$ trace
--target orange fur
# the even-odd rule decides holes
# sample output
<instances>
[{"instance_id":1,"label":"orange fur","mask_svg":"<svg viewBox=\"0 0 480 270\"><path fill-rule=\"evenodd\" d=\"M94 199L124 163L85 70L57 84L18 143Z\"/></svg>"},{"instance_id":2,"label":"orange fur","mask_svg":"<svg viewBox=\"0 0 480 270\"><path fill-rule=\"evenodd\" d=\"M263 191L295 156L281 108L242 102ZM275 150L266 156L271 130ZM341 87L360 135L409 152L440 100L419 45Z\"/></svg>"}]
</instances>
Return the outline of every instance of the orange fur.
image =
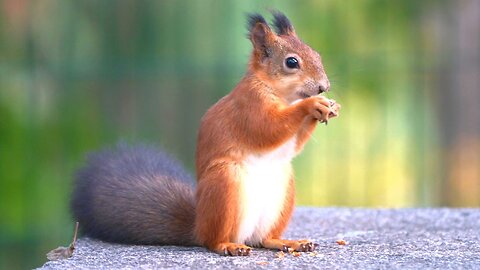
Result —
<instances>
[{"instance_id":1,"label":"orange fur","mask_svg":"<svg viewBox=\"0 0 480 270\"><path fill-rule=\"evenodd\" d=\"M197 242L218 253L234 255L245 254L233 252L246 247L241 243L235 243L242 218L243 202L240 193L243 165L250 156L260 156L274 151L291 139L296 138L295 152L299 153L310 137L318 121L326 121L331 117L338 115L339 105L332 106L329 100L319 95L320 89L328 90L329 84L318 54L298 39L292 28L282 35L277 35L271 31L268 25L262 22L258 22L252 26L250 37L254 46L247 73L234 90L209 109L202 119L198 136L196 159L197 179L198 183L195 228ZM287 225L294 207L294 178L291 176L280 213L264 240L263 247L279 247L278 241ZM300 63L299 70L290 70L283 64L289 55L294 55Z\"/></svg>"},{"instance_id":2,"label":"orange fur","mask_svg":"<svg viewBox=\"0 0 480 270\"><path fill-rule=\"evenodd\" d=\"M235 192L238 188L238 183L235 182L234 175L232 175L230 165L223 163L219 163L206 172L197 188L197 196L195 232L198 241L203 245L211 249L216 249L219 243L233 242L235 237L237 227L238 199L238 194Z\"/></svg>"},{"instance_id":3,"label":"orange fur","mask_svg":"<svg viewBox=\"0 0 480 270\"><path fill-rule=\"evenodd\" d=\"M297 146L296 151L300 153L304 146L310 138L318 122L319 121L314 118L305 118L302 126L299 131L297 135Z\"/></svg>"}]
</instances>

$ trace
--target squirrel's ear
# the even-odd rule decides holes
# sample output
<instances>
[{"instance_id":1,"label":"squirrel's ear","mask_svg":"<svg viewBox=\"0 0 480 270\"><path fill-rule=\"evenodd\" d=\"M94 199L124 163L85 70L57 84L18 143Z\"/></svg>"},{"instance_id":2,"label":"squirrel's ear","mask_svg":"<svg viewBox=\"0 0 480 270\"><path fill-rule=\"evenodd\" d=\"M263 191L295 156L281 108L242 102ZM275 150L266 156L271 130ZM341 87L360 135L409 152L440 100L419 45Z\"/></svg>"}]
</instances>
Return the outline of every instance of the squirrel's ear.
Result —
<instances>
[{"instance_id":1,"label":"squirrel's ear","mask_svg":"<svg viewBox=\"0 0 480 270\"><path fill-rule=\"evenodd\" d=\"M272 12L272 13L274 17L273 25L274 25L276 33L279 35L289 35L296 36L295 30L294 30L293 26L287 17L282 13L278 11L277 11Z\"/></svg>"},{"instance_id":2,"label":"squirrel's ear","mask_svg":"<svg viewBox=\"0 0 480 270\"><path fill-rule=\"evenodd\" d=\"M271 52L271 46L275 39L275 35L270 28L265 20L261 15L257 14L250 14L248 20L248 24L249 34L248 36L254 46L254 50L261 52L263 56L268 57Z\"/></svg>"}]
</instances>

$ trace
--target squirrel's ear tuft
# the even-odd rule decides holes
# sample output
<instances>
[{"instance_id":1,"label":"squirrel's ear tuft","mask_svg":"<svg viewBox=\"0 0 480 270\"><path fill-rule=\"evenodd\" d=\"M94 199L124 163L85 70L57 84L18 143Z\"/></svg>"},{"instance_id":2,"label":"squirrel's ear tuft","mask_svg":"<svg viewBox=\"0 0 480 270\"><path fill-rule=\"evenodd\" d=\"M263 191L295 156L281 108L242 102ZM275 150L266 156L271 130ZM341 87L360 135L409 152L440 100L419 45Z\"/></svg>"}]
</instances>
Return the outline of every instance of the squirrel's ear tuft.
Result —
<instances>
[{"instance_id":1,"label":"squirrel's ear tuft","mask_svg":"<svg viewBox=\"0 0 480 270\"><path fill-rule=\"evenodd\" d=\"M253 13L248 15L248 28L249 32L248 37L251 41L254 47L254 50L262 53L263 56L268 57L271 52L271 46L275 39L275 35L270 28L264 17L257 13Z\"/></svg>"},{"instance_id":2,"label":"squirrel's ear tuft","mask_svg":"<svg viewBox=\"0 0 480 270\"><path fill-rule=\"evenodd\" d=\"M277 11L272 12L272 13L274 17L273 25L274 25L276 33L279 35L296 35L293 26L287 17L282 13L278 11Z\"/></svg>"},{"instance_id":3,"label":"squirrel's ear tuft","mask_svg":"<svg viewBox=\"0 0 480 270\"><path fill-rule=\"evenodd\" d=\"M249 33L251 33L256 24L259 23L266 25L267 25L267 23L263 16L258 13L247 14L248 18L248 23L247 28L248 26Z\"/></svg>"}]
</instances>

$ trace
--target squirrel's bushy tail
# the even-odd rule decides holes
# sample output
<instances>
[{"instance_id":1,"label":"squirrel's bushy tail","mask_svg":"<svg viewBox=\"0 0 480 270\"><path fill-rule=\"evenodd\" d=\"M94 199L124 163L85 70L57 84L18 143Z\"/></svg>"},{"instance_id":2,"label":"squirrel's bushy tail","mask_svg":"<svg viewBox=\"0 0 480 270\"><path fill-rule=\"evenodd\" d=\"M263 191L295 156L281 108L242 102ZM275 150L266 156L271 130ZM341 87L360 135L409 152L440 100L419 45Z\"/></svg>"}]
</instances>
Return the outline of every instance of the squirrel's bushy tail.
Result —
<instances>
[{"instance_id":1,"label":"squirrel's bushy tail","mask_svg":"<svg viewBox=\"0 0 480 270\"><path fill-rule=\"evenodd\" d=\"M161 151L144 145L131 146L120 142L116 147L88 155L86 166L77 172L71 204L74 217L80 224L81 229L86 235L106 241L137 244L182 245L195 245L193 233L195 210L194 183L192 178L177 161Z\"/></svg>"}]
</instances>

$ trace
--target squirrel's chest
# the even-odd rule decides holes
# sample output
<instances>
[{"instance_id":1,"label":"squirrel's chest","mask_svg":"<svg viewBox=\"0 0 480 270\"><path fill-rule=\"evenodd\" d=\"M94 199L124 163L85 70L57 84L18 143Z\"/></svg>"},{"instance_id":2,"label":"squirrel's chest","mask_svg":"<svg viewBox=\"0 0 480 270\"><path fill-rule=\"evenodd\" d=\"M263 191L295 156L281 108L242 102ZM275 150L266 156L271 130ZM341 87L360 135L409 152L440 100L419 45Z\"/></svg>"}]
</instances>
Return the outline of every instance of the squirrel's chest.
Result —
<instances>
[{"instance_id":1,"label":"squirrel's chest","mask_svg":"<svg viewBox=\"0 0 480 270\"><path fill-rule=\"evenodd\" d=\"M252 155L247 157L244 161L242 165L240 184L240 219L237 242L252 245L258 245L271 230L283 209L289 183L292 176L291 161L295 154L296 138L294 137L281 146L271 152L260 155Z\"/></svg>"}]
</instances>

